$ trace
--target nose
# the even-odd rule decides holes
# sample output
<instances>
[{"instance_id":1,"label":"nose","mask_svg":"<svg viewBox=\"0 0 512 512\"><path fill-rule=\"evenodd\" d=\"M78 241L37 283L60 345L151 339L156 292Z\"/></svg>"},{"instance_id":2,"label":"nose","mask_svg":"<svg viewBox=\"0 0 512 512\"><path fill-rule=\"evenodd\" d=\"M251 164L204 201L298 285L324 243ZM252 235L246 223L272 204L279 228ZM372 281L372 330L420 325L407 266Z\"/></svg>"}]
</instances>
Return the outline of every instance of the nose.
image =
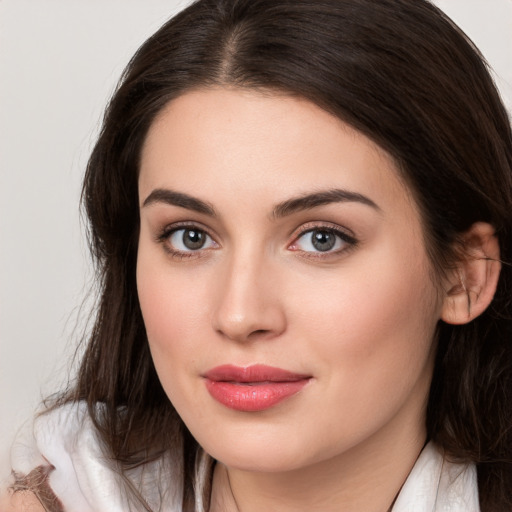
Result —
<instances>
[{"instance_id":1,"label":"nose","mask_svg":"<svg viewBox=\"0 0 512 512\"><path fill-rule=\"evenodd\" d=\"M279 271L270 264L264 262L262 258L256 258L247 254L227 262L223 271L219 273L216 297L217 301L214 307L213 324L214 330L227 339L239 342L246 342L261 339L272 339L283 333L286 329L286 317L284 307L285 298L280 295L280 289L277 284Z\"/></svg>"}]
</instances>

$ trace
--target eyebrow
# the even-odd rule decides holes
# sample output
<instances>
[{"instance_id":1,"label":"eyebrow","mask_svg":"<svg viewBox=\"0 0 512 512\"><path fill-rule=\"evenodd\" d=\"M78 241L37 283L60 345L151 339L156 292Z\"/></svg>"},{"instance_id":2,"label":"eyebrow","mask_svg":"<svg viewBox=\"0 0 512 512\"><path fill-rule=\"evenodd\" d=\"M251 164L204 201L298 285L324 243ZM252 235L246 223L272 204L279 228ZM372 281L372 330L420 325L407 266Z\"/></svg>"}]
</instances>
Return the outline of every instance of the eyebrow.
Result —
<instances>
[{"instance_id":1,"label":"eyebrow","mask_svg":"<svg viewBox=\"0 0 512 512\"><path fill-rule=\"evenodd\" d=\"M273 208L271 216L274 218L282 218L297 212L315 208L319 206L335 203L346 202L357 202L370 207L380 212L380 207L368 197L361 194L343 189L329 189L289 199L278 204ZM217 213L211 204L184 193L179 192L168 189L154 189L147 197L144 201L142 206L144 207L157 203L162 203L180 207L198 212L209 216L216 217Z\"/></svg>"},{"instance_id":2,"label":"eyebrow","mask_svg":"<svg viewBox=\"0 0 512 512\"><path fill-rule=\"evenodd\" d=\"M162 203L180 207L191 210L214 217L216 216L215 210L211 204L186 194L167 189L154 189L144 201L142 206L145 207L157 203Z\"/></svg>"},{"instance_id":3,"label":"eyebrow","mask_svg":"<svg viewBox=\"0 0 512 512\"><path fill-rule=\"evenodd\" d=\"M346 202L357 202L370 207L380 212L381 208L376 203L366 196L359 193L350 191L343 189L328 189L330 190L321 191L314 193L304 195L296 198L292 198L276 205L272 213L273 218L281 218L292 214L296 212L315 208L319 206L335 203Z\"/></svg>"}]
</instances>

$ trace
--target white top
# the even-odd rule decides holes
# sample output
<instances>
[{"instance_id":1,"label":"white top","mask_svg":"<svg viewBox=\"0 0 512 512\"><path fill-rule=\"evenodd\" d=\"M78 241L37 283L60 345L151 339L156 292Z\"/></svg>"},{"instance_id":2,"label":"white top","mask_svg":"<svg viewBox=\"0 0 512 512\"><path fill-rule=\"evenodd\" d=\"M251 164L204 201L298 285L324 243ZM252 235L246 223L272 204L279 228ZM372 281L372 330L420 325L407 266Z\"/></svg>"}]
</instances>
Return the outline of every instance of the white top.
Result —
<instances>
[{"instance_id":1,"label":"white top","mask_svg":"<svg viewBox=\"0 0 512 512\"><path fill-rule=\"evenodd\" d=\"M126 512L128 507L120 478L107 461L84 403L65 405L48 414L38 417L32 427L21 434L12 449L12 467L15 472L26 475L38 466L51 464L55 468L49 475L49 485L62 504L65 512ZM479 512L476 470L474 466L455 464L445 459L434 443L430 443L424 448L397 498L392 512ZM159 461L133 471L127 475L141 492L150 506L163 512L181 512L180 490L181 482L177 475L170 474Z\"/></svg>"}]
</instances>

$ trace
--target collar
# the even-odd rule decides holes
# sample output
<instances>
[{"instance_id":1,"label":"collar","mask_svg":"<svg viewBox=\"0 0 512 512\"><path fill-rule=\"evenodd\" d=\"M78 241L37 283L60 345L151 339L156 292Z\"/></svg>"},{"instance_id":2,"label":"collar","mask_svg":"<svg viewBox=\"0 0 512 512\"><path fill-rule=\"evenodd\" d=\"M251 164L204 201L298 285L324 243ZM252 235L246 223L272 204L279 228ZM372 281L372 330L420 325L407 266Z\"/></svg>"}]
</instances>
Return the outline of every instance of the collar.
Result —
<instances>
[{"instance_id":1,"label":"collar","mask_svg":"<svg viewBox=\"0 0 512 512\"><path fill-rule=\"evenodd\" d=\"M391 512L480 512L476 468L473 464L461 464L449 461L444 453L431 441L424 448L402 488L393 507Z\"/></svg>"}]
</instances>

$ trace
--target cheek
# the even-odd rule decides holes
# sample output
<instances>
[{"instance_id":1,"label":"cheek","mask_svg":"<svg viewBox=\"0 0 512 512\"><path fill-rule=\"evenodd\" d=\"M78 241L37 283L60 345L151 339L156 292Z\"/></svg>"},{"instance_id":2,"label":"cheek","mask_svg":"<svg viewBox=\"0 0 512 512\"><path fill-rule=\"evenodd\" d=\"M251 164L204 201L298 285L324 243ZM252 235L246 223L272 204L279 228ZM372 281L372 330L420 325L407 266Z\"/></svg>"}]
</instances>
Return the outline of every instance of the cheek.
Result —
<instances>
[{"instance_id":1,"label":"cheek","mask_svg":"<svg viewBox=\"0 0 512 512\"><path fill-rule=\"evenodd\" d=\"M196 388L190 385L201 363L197 359L208 351L208 347L204 346L198 351L197 342L200 338L200 321L201 313L200 306L204 301L189 281L182 280L177 276L170 275L169 264L160 270L141 258L138 264L137 274L138 294L152 358L160 382L169 399L181 415L189 413L200 416L195 406L191 412L191 404L195 403Z\"/></svg>"},{"instance_id":2,"label":"cheek","mask_svg":"<svg viewBox=\"0 0 512 512\"><path fill-rule=\"evenodd\" d=\"M194 301L187 292L187 287L180 287L178 282L174 281L171 286L166 285L166 279L155 279L148 273L143 273L138 282L139 299L146 329L150 343L167 345L183 338L187 331L197 323L198 309L193 306L197 306L197 296Z\"/></svg>"},{"instance_id":3,"label":"cheek","mask_svg":"<svg viewBox=\"0 0 512 512\"><path fill-rule=\"evenodd\" d=\"M198 332L201 324L204 324L204 312L205 298L202 294L205 290L198 289L195 282L185 278L182 274L174 272L172 266L166 262L162 263L162 255L156 255L140 246L137 267L137 284L139 300L150 347L155 365L165 387L166 373L161 375L160 368L171 369L170 365L180 366L185 358L194 358L197 351L194 351L193 342L198 337L193 334Z\"/></svg>"},{"instance_id":4,"label":"cheek","mask_svg":"<svg viewBox=\"0 0 512 512\"><path fill-rule=\"evenodd\" d=\"M401 386L412 382L422 370L430 355L440 311L436 290L430 279L429 266L426 257L417 257L423 253L417 249L405 250L400 254L391 248L370 261L361 259L359 264L352 266L341 274L325 280L314 294L296 303L295 318L302 318L300 329L307 330L309 339L316 340L314 348L325 368L330 368L332 378L338 380L344 378L349 382L366 381L377 389L381 384ZM416 257L409 257L410 252Z\"/></svg>"}]
</instances>

